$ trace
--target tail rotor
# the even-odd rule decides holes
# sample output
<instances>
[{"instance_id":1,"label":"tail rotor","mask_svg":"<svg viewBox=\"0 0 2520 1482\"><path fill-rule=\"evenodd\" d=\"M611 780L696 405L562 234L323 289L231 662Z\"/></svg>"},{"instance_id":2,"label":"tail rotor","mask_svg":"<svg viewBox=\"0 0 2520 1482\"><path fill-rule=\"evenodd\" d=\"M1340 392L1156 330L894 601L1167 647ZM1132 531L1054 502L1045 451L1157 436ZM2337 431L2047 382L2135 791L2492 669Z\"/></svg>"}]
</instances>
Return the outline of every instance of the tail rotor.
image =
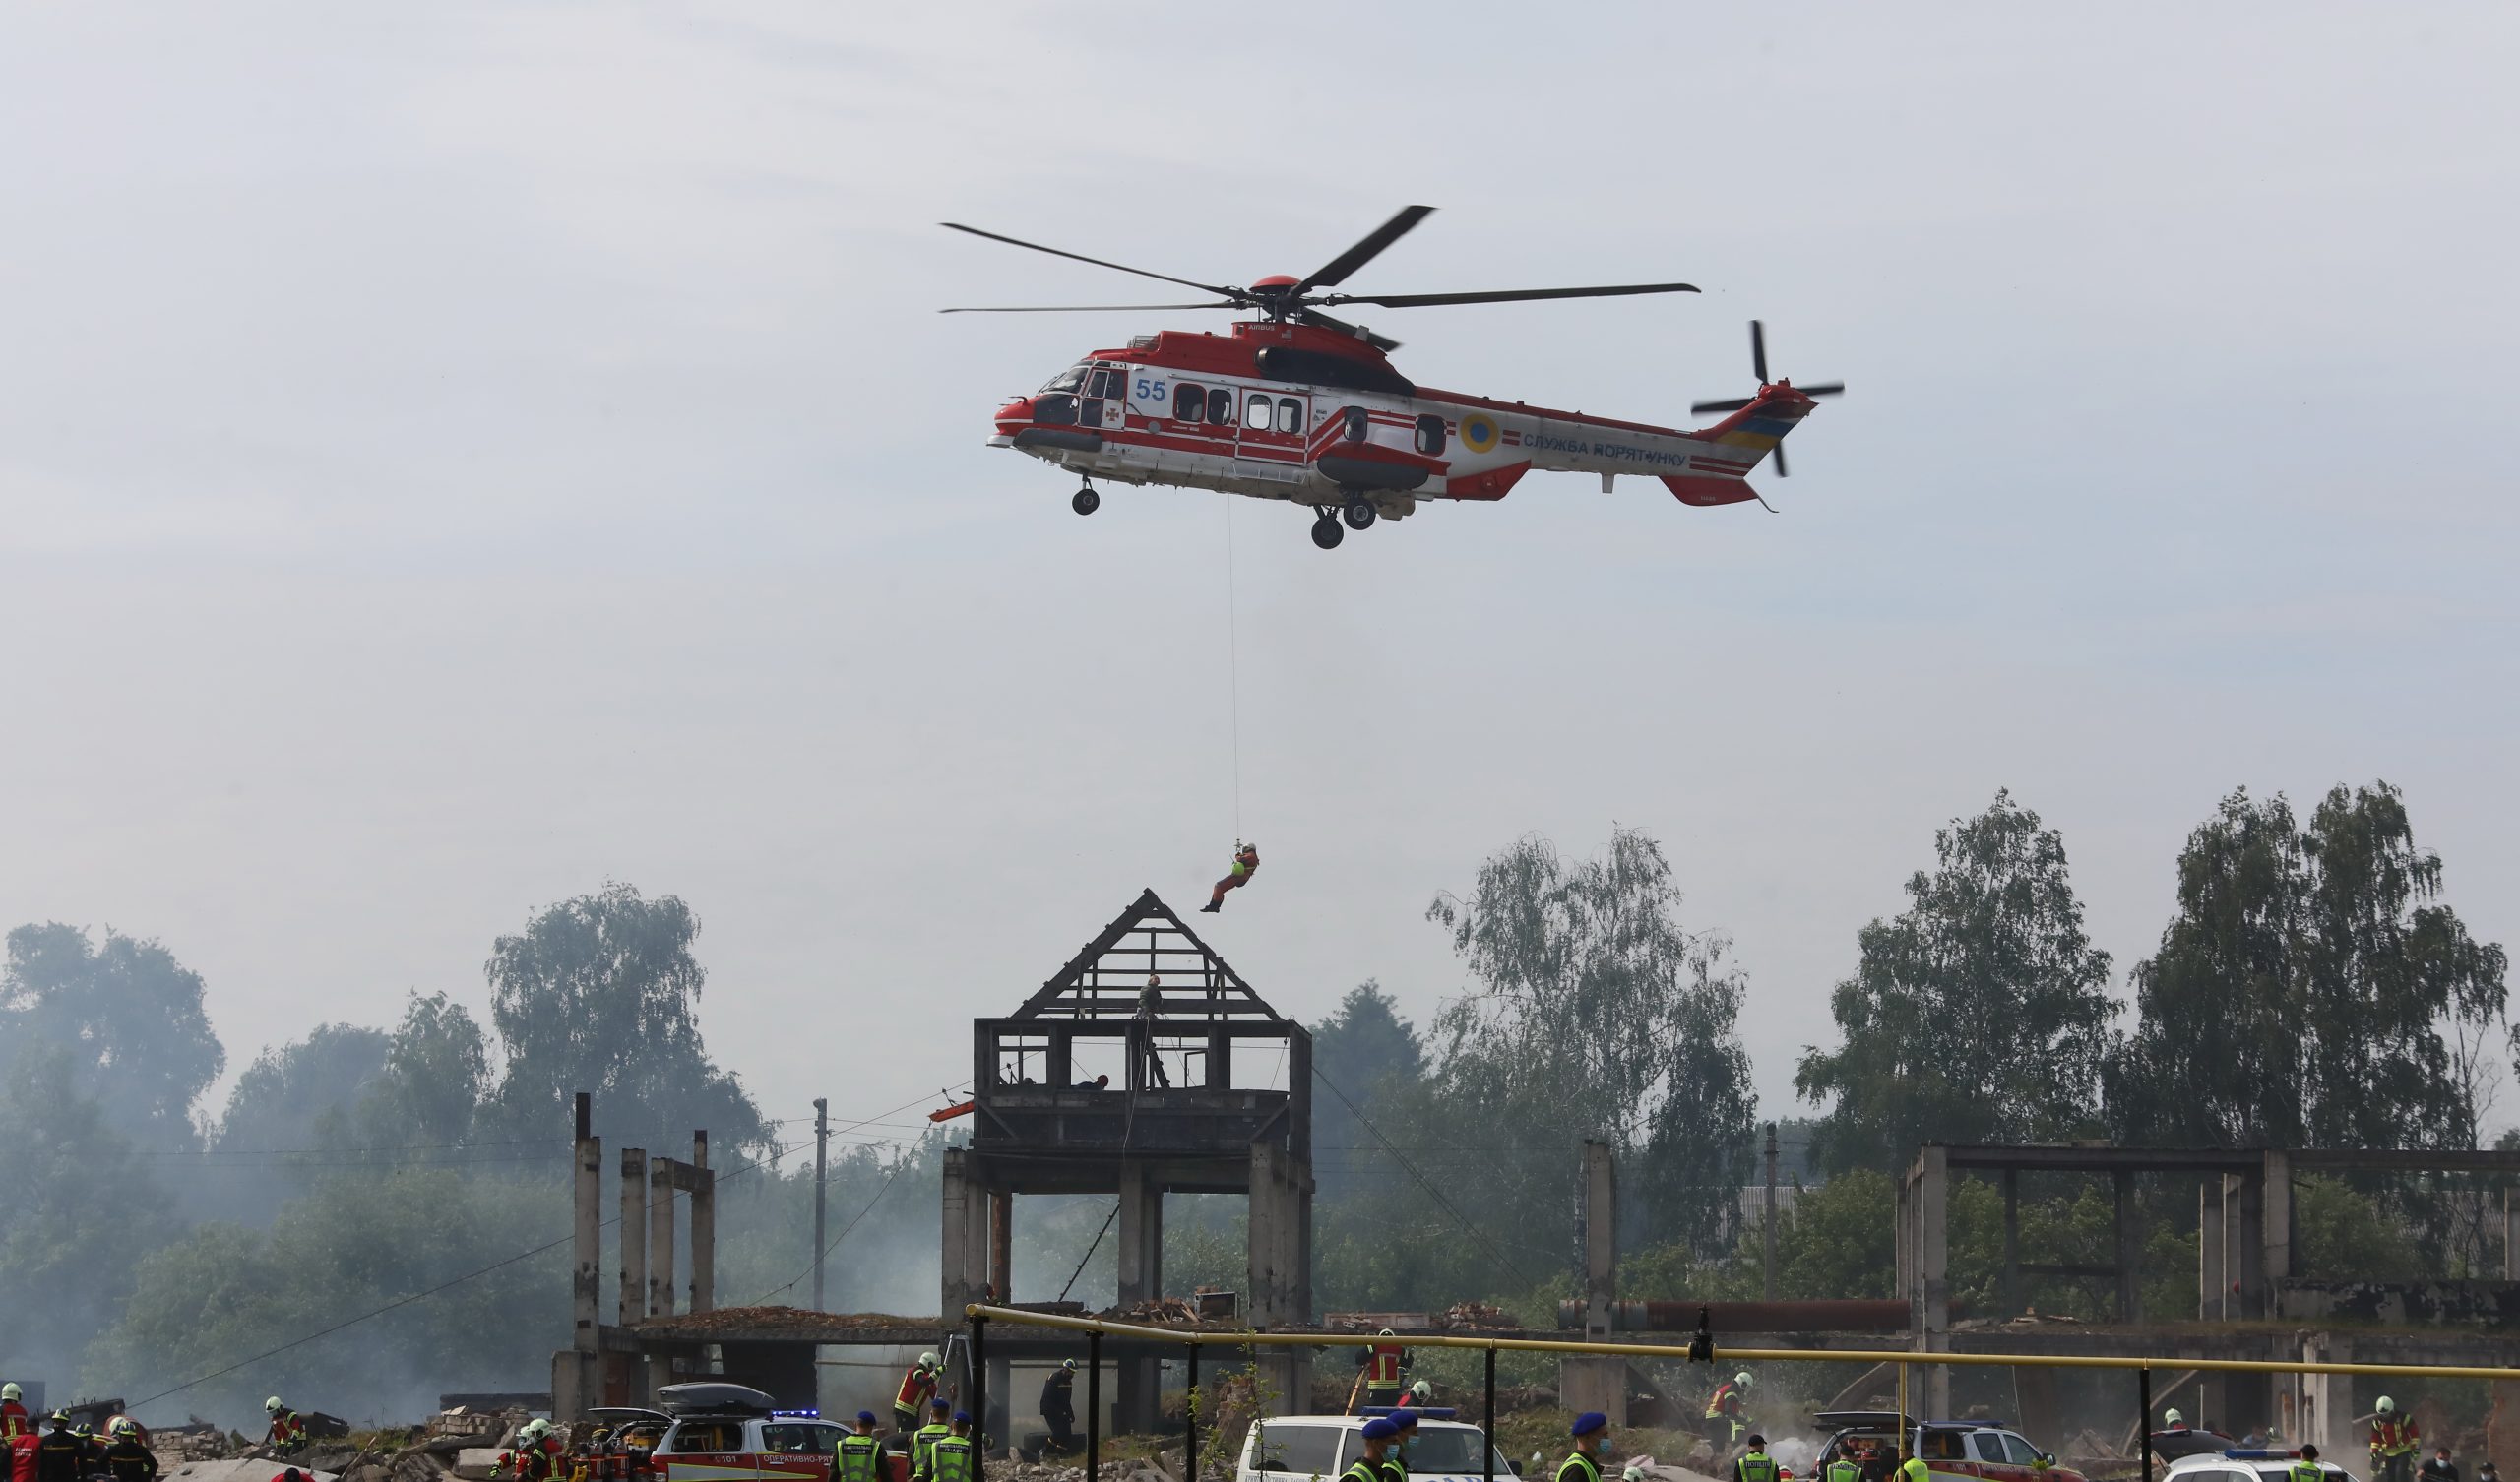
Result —
<instances>
[{"instance_id":1,"label":"tail rotor","mask_svg":"<svg viewBox=\"0 0 2520 1482\"><path fill-rule=\"evenodd\" d=\"M1796 386L1789 381L1770 382L1762 322L1755 320L1749 322L1751 350L1754 374L1763 392L1772 385L1787 385L1808 397L1817 398L1841 395L1846 390L1843 381ZM1690 409L1692 415L1738 411L1752 403L1756 397L1745 397L1693 402ZM1778 477L1790 476L1784 446L1780 443L1773 452L1772 461Z\"/></svg>"}]
</instances>

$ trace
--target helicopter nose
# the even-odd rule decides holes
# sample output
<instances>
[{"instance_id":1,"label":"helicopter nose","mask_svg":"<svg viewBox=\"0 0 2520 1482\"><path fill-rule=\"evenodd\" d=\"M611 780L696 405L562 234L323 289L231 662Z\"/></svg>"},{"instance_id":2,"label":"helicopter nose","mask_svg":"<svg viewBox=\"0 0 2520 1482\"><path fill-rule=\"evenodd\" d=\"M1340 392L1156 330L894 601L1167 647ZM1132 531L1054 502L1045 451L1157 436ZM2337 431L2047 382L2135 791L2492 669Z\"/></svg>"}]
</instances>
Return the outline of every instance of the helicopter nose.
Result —
<instances>
[{"instance_id":1,"label":"helicopter nose","mask_svg":"<svg viewBox=\"0 0 2520 1482\"><path fill-rule=\"evenodd\" d=\"M994 419L997 432L1001 437L1010 437L1033 424L1035 417L1035 402L1031 397L1022 397L1011 401L997 411Z\"/></svg>"}]
</instances>

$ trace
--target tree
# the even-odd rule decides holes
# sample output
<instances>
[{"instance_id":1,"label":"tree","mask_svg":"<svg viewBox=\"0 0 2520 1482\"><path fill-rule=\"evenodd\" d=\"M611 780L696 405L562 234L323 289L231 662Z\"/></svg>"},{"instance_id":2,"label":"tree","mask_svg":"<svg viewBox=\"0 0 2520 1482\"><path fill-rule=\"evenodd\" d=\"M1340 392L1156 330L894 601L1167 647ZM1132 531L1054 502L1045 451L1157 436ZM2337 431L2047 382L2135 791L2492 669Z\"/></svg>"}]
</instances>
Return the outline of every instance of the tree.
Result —
<instances>
[{"instance_id":1,"label":"tree","mask_svg":"<svg viewBox=\"0 0 2520 1482\"><path fill-rule=\"evenodd\" d=\"M1397 1001L1371 979L1350 990L1336 1012L1311 1027L1316 1081L1312 1134L1322 1199L1342 1195L1374 1151L1373 1138L1357 1116L1358 1111L1380 1123L1374 1106L1394 1088L1412 1085L1424 1075L1424 1055L1414 1026L1399 1014ZM1346 1098L1354 1098L1356 1110L1352 1111Z\"/></svg>"},{"instance_id":2,"label":"tree","mask_svg":"<svg viewBox=\"0 0 2520 1482\"><path fill-rule=\"evenodd\" d=\"M2450 908L2435 904L2443 875L2439 856L2417 847L2399 791L2382 781L2366 788L2332 788L2301 830L2283 795L2258 803L2237 789L2190 836L2178 862L2177 907L2155 955L2135 968L2138 1027L2111 1069L2111 1104L2124 1137L2200 1145L2474 1147L2492 1068L2481 1052L2504 1015L2506 959L2501 946L2476 942Z\"/></svg>"},{"instance_id":3,"label":"tree","mask_svg":"<svg viewBox=\"0 0 2520 1482\"><path fill-rule=\"evenodd\" d=\"M1834 990L1831 1009L1844 1042L1832 1053L1806 1047L1795 1080L1798 1093L1828 1108L1814 1134L1814 1157L1827 1169L1896 1169L1923 1142L2037 1142L2075 1136L2091 1124L2110 1044L2109 955L2089 943L2060 836L2000 789L1986 812L1936 831L1936 867L1908 881L1909 908L1891 921L1874 920L1859 932L1858 972Z\"/></svg>"},{"instance_id":4,"label":"tree","mask_svg":"<svg viewBox=\"0 0 2520 1482\"><path fill-rule=\"evenodd\" d=\"M74 1093L100 1102L106 1121L149 1151L197 1148L201 1140L192 1120L194 1104L224 1068L224 1054L203 1008L204 982L155 940L138 941L107 928L101 949L80 928L50 923L20 925L7 935L5 967L0 967L0 1044L59 1050Z\"/></svg>"},{"instance_id":5,"label":"tree","mask_svg":"<svg viewBox=\"0 0 2520 1482\"><path fill-rule=\"evenodd\" d=\"M161 1192L132 1152L130 1141L111 1125L99 1101L81 1092L82 1059L61 1045L38 1045L17 1055L0 1081L0 1127L7 1127L8 1194L0 1200L0 1269L10 1273L9 1322L0 1359L13 1370L66 1369L93 1334L111 1322L131 1291L133 1266L173 1234Z\"/></svg>"},{"instance_id":6,"label":"tree","mask_svg":"<svg viewBox=\"0 0 2520 1482\"><path fill-rule=\"evenodd\" d=\"M443 992L424 997L414 991L408 996L405 1018L389 1041L383 1066L359 1108L359 1121L371 1144L452 1147L471 1140L477 1111L490 1086L485 1035L465 1008Z\"/></svg>"},{"instance_id":7,"label":"tree","mask_svg":"<svg viewBox=\"0 0 2520 1482\"><path fill-rule=\"evenodd\" d=\"M321 1130L345 1131L347 1114L384 1072L392 1039L381 1030L343 1023L319 1024L304 1039L265 1051L237 1078L219 1128L216 1148L220 1154L267 1156L283 1151L311 1151Z\"/></svg>"},{"instance_id":8,"label":"tree","mask_svg":"<svg viewBox=\"0 0 2520 1482\"><path fill-rule=\"evenodd\" d=\"M1623 1154L1642 1222L1700 1251L1718 1250L1727 1239L1749 1165L1754 1101L1735 1024L1746 981L1725 958L1730 942L1718 932L1690 933L1680 923L1681 898L1660 846L1641 831L1619 829L1603 855L1568 866L1546 840L1528 835L1481 865L1468 899L1439 895L1427 914L1449 930L1472 982L1437 1015L1434 1030L1444 1075L1434 1091L1449 1125L1514 1141L1483 1165L1491 1188L1480 1204L1516 1211L1516 1223L1531 1226L1538 1211L1569 1210L1581 1141L1602 1139Z\"/></svg>"},{"instance_id":9,"label":"tree","mask_svg":"<svg viewBox=\"0 0 2520 1482\"><path fill-rule=\"evenodd\" d=\"M668 1147L695 1128L707 1128L722 1144L758 1144L769 1131L735 1077L710 1062L695 1017L706 974L690 951L702 923L682 900L669 895L647 901L633 886L613 882L598 894L559 902L534 917L521 935L499 937L484 968L493 990L493 1020L507 1060L496 1100L511 1129L521 1135L566 1129L572 1092L591 1091L600 1127Z\"/></svg>"}]
</instances>

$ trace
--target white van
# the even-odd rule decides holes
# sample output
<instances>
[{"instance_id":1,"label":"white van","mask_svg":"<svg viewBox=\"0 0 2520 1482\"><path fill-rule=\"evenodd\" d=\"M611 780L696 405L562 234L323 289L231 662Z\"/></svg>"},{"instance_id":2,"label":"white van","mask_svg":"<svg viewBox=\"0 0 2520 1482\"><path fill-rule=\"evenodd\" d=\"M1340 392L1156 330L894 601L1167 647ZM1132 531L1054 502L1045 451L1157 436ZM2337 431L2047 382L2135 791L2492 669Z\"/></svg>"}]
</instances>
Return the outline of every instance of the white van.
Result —
<instances>
[{"instance_id":1,"label":"white van","mask_svg":"<svg viewBox=\"0 0 2520 1482\"><path fill-rule=\"evenodd\" d=\"M1361 1430L1369 1415L1300 1415L1265 1419L1253 1425L1243 1445L1236 1482L1298 1482L1299 1478L1333 1482L1363 1453ZM1498 1479L1515 1477L1520 1469L1488 1444L1480 1427L1451 1420L1452 1410L1430 1407L1401 1453L1411 1474L1434 1482L1480 1482L1484 1459Z\"/></svg>"}]
</instances>

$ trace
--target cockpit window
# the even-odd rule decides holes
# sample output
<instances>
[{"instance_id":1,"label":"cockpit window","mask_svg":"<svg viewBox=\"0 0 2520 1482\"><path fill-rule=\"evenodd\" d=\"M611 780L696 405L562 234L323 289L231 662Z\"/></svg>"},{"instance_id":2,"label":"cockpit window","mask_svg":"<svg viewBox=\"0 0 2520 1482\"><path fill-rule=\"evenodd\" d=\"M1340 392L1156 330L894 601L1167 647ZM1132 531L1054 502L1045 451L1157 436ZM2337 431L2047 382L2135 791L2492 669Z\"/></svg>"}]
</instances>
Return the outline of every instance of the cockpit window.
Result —
<instances>
[{"instance_id":1,"label":"cockpit window","mask_svg":"<svg viewBox=\"0 0 2520 1482\"><path fill-rule=\"evenodd\" d=\"M1083 389L1091 362L1081 362L1056 375L1041 388L1041 393L1074 393Z\"/></svg>"}]
</instances>

